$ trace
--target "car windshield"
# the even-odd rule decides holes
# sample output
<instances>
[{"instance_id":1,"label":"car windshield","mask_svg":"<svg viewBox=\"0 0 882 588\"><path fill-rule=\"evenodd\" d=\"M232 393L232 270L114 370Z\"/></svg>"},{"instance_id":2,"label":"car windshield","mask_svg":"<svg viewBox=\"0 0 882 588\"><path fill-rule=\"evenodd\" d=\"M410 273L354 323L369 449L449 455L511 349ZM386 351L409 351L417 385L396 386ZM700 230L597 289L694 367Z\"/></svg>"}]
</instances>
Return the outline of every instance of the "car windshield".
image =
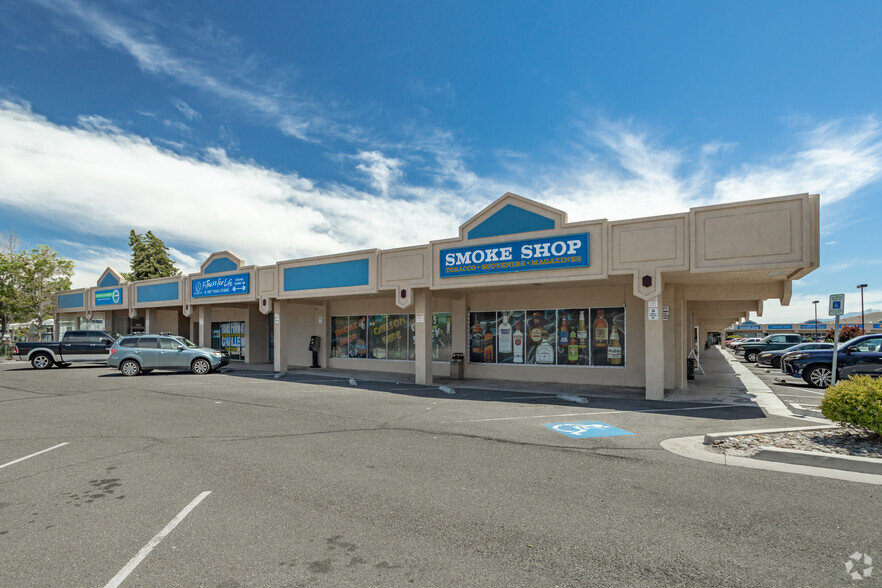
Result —
<instances>
[{"instance_id":1,"label":"car windshield","mask_svg":"<svg viewBox=\"0 0 882 588\"><path fill-rule=\"evenodd\" d=\"M178 341L186 347L189 348L199 347L197 345L191 341L183 337L174 337L174 339Z\"/></svg>"}]
</instances>

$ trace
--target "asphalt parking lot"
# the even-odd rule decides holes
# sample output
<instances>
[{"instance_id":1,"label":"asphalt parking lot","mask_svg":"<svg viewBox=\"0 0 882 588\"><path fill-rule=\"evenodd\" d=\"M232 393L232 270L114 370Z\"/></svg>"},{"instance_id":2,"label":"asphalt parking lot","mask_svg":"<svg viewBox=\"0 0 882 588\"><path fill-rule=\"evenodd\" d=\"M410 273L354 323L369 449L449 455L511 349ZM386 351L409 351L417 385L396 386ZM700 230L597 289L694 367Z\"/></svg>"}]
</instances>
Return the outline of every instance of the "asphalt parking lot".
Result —
<instances>
[{"instance_id":1,"label":"asphalt parking lot","mask_svg":"<svg viewBox=\"0 0 882 588\"><path fill-rule=\"evenodd\" d=\"M838 480L717 465L676 456L658 446L663 439L714 432L795 425L791 418L766 417L754 407L591 398L585 406L534 393L467 390L450 396L433 387L326 379L304 370L275 381L270 375L240 372L201 375L157 372L129 379L101 366L36 371L19 362L0 363L0 586L487 586L660 586L827 586L853 583L843 567L851 554L859 552L882 558L879 487ZM583 422L602 422L632 434L596 437L566 435L612 431Z\"/></svg>"},{"instance_id":2,"label":"asphalt parking lot","mask_svg":"<svg viewBox=\"0 0 882 588\"><path fill-rule=\"evenodd\" d=\"M804 380L783 374L780 368L773 368L769 366L760 366L755 363L746 363L741 355L736 356L729 350L723 352L730 357L734 357L760 379L781 401L804 405L817 406L824 394L824 390L810 387Z\"/></svg>"}]
</instances>

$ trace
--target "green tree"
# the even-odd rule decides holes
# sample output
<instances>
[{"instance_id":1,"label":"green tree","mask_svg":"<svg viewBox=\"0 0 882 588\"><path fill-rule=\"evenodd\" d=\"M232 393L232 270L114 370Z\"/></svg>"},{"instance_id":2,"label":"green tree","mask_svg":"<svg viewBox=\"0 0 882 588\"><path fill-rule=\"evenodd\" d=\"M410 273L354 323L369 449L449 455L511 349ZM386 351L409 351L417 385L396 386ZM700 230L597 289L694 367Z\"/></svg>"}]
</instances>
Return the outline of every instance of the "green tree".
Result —
<instances>
[{"instance_id":1,"label":"green tree","mask_svg":"<svg viewBox=\"0 0 882 588\"><path fill-rule=\"evenodd\" d=\"M157 237L150 231L140 235L131 229L129 237L129 244L132 249L131 272L123 274L127 281L136 281L154 278L175 276L181 274L171 258L167 247L162 240Z\"/></svg>"},{"instance_id":2,"label":"green tree","mask_svg":"<svg viewBox=\"0 0 882 588\"><path fill-rule=\"evenodd\" d=\"M16 234L11 231L4 234L0 231L0 333L7 333L8 326L16 312L18 300L18 280L23 268L24 254L20 249L20 242Z\"/></svg>"},{"instance_id":3,"label":"green tree","mask_svg":"<svg viewBox=\"0 0 882 588\"><path fill-rule=\"evenodd\" d=\"M17 282L18 294L13 316L23 322L35 321L38 331L45 320L51 317L55 309L55 293L71 289L71 278L74 272L74 262L63 257L46 245L39 245L24 256Z\"/></svg>"}]
</instances>

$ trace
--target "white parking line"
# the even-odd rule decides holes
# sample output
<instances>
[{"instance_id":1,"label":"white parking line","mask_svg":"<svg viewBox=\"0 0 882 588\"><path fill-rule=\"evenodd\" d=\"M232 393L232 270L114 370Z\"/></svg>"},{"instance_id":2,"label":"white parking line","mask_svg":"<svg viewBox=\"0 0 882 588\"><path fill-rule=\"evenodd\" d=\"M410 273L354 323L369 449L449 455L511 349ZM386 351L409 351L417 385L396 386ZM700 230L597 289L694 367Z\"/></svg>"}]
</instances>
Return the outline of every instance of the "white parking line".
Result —
<instances>
[{"instance_id":1,"label":"white parking line","mask_svg":"<svg viewBox=\"0 0 882 588\"><path fill-rule=\"evenodd\" d=\"M198 496L188 505L162 530L147 543L105 586L105 588L117 588L126 578L152 550L167 535L206 497L212 492L210 491L205 491Z\"/></svg>"},{"instance_id":2,"label":"white parking line","mask_svg":"<svg viewBox=\"0 0 882 588\"><path fill-rule=\"evenodd\" d=\"M673 412L697 410L705 410L735 408L742 408L749 405L716 405L712 406L690 407L663 409L629 410L619 410L588 412L572 413L553 415L537 415L514 417L504 417L484 419L476 419L444 422L451 423L484 422L514 420L544 418L558 418L574 416L580 416L585 417L606 414L622 414L660 412Z\"/></svg>"},{"instance_id":3,"label":"white parking line","mask_svg":"<svg viewBox=\"0 0 882 588\"><path fill-rule=\"evenodd\" d=\"M21 458L15 460L2 465L0 465L0 469L4 468L8 466L25 460L30 458L55 449L62 446L69 444L69 442L65 442L57 445L37 452Z\"/></svg>"}]
</instances>

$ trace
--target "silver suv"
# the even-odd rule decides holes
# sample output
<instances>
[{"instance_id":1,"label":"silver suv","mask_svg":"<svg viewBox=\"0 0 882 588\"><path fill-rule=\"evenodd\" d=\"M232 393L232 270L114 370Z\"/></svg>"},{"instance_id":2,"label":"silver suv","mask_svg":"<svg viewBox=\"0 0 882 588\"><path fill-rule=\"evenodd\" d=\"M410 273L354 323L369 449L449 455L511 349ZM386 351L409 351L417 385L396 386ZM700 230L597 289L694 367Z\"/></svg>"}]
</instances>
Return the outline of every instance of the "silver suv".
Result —
<instances>
[{"instance_id":1,"label":"silver suv","mask_svg":"<svg viewBox=\"0 0 882 588\"><path fill-rule=\"evenodd\" d=\"M201 347L181 336L166 334L144 334L124 336L115 341L111 347L107 363L110 367L119 369L124 376L135 376L141 373L148 373L155 369L170 370L189 370L198 375L203 375L227 365L230 361L228 353L210 348Z\"/></svg>"}]
</instances>

